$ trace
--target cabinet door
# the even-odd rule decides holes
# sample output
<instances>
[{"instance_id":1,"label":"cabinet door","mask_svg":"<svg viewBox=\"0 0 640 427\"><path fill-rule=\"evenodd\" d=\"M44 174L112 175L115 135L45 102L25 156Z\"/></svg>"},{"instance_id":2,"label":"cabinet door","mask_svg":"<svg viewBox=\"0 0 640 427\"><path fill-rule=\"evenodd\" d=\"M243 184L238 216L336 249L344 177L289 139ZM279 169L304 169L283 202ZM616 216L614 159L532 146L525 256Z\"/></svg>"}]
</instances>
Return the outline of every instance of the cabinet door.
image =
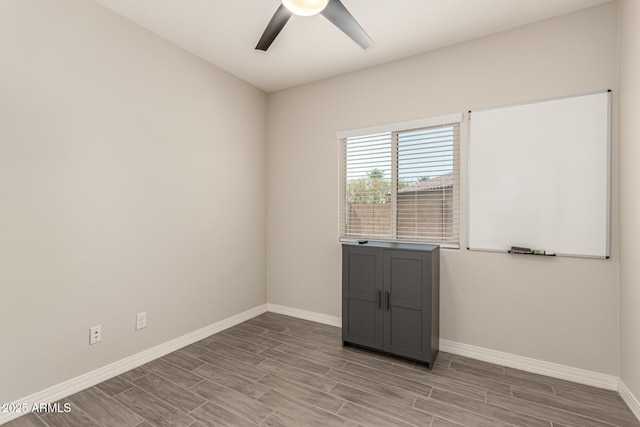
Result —
<instances>
[{"instance_id":1,"label":"cabinet door","mask_svg":"<svg viewBox=\"0 0 640 427\"><path fill-rule=\"evenodd\" d=\"M414 251L384 250L384 289L383 302L384 314L384 344L383 349L388 352L418 360L427 361L429 352L431 323L430 313L431 295L429 284L431 275L429 258L431 254Z\"/></svg>"},{"instance_id":2,"label":"cabinet door","mask_svg":"<svg viewBox=\"0 0 640 427\"><path fill-rule=\"evenodd\" d=\"M378 349L382 349L382 251L365 247L343 247L343 294L342 308L343 316L343 341Z\"/></svg>"}]
</instances>

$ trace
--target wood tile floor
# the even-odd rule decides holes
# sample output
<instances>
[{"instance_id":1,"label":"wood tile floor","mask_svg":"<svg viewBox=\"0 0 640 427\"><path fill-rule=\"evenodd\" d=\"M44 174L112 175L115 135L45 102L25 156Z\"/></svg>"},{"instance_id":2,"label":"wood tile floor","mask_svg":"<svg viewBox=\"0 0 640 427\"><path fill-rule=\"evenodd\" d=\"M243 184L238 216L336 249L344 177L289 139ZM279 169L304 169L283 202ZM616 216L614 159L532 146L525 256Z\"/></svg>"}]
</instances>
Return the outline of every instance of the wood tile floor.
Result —
<instances>
[{"instance_id":1,"label":"wood tile floor","mask_svg":"<svg viewBox=\"0 0 640 427\"><path fill-rule=\"evenodd\" d=\"M338 328L266 312L262 315L60 401L71 405L71 412L63 414L29 414L8 423L6 427L41 426L60 427L125 426L279 426L283 427L332 426L500 427L505 426L540 427L581 427L640 426L638 422L617 393L593 388L441 352L432 371L421 365L404 360L343 346Z\"/></svg>"}]
</instances>

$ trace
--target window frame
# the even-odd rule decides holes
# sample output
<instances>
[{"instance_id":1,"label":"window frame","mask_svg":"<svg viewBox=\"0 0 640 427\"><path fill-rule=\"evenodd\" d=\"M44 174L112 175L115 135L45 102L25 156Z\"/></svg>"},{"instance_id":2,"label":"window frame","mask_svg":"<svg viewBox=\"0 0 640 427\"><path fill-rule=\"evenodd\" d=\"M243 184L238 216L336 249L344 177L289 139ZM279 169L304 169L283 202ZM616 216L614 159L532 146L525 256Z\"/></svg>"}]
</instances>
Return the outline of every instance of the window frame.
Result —
<instances>
[{"instance_id":1,"label":"window frame","mask_svg":"<svg viewBox=\"0 0 640 427\"><path fill-rule=\"evenodd\" d=\"M391 239L382 239L375 236L368 239L372 240L390 242L421 244L435 244L445 248L459 249L461 237L460 174L460 149L461 145L460 130L462 126L462 112L447 115L394 123L385 124L371 127L340 131L336 133L339 144L339 195L340 199L338 216L339 228L339 242L359 240L357 238L345 236L344 220L346 206L346 162L344 162L347 139L385 133L390 133L392 139L391 162L391 220ZM458 138L454 142L453 172L456 177L453 186L454 221L453 225L457 230L456 241L439 241L415 240L401 238L397 238L398 181L399 173L398 169L397 134L417 129L441 126L445 125L458 125Z\"/></svg>"}]
</instances>

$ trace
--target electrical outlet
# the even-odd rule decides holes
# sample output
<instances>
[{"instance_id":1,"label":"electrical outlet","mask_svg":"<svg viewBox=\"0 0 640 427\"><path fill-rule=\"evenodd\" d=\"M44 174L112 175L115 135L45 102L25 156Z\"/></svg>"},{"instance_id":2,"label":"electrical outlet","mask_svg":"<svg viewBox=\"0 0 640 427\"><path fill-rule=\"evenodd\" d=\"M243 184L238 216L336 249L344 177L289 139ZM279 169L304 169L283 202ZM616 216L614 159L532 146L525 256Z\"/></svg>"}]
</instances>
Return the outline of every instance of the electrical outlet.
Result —
<instances>
[{"instance_id":1,"label":"electrical outlet","mask_svg":"<svg viewBox=\"0 0 640 427\"><path fill-rule=\"evenodd\" d=\"M92 345L101 342L102 331L101 330L101 325L90 328L90 340L89 344Z\"/></svg>"},{"instance_id":2,"label":"electrical outlet","mask_svg":"<svg viewBox=\"0 0 640 427\"><path fill-rule=\"evenodd\" d=\"M147 313L145 312L140 312L142 313L137 313L136 318L136 330L142 329L146 327L147 323Z\"/></svg>"}]
</instances>

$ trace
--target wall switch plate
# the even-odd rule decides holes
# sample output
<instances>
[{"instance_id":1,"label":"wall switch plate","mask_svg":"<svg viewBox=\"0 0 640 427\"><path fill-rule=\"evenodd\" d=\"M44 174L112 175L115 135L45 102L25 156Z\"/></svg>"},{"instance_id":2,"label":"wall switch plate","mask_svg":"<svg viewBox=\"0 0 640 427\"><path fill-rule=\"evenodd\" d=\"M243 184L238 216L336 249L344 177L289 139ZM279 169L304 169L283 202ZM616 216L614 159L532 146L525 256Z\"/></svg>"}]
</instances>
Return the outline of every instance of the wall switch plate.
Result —
<instances>
[{"instance_id":1,"label":"wall switch plate","mask_svg":"<svg viewBox=\"0 0 640 427\"><path fill-rule=\"evenodd\" d=\"M145 312L140 312L142 313L137 313L136 318L136 330L142 329L146 327L147 323L147 313Z\"/></svg>"},{"instance_id":2,"label":"wall switch plate","mask_svg":"<svg viewBox=\"0 0 640 427\"><path fill-rule=\"evenodd\" d=\"M90 328L90 340L89 344L92 345L101 342L102 331L101 330L101 325Z\"/></svg>"}]
</instances>

